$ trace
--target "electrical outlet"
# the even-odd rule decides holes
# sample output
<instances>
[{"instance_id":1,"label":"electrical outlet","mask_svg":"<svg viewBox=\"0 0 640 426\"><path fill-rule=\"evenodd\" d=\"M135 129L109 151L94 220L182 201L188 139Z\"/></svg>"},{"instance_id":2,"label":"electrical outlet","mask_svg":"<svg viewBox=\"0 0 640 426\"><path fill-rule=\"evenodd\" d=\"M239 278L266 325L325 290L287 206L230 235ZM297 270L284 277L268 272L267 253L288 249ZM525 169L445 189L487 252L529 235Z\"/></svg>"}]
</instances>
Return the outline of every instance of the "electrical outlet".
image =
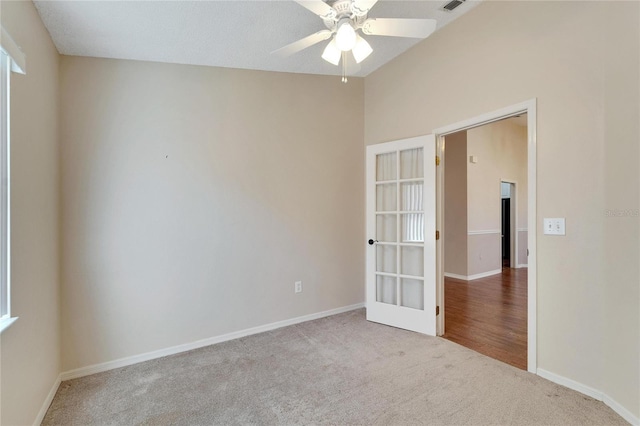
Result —
<instances>
[{"instance_id":1,"label":"electrical outlet","mask_svg":"<svg viewBox=\"0 0 640 426\"><path fill-rule=\"evenodd\" d=\"M294 289L295 293L300 293L303 291L302 282L303 281L296 281L294 285Z\"/></svg>"}]
</instances>

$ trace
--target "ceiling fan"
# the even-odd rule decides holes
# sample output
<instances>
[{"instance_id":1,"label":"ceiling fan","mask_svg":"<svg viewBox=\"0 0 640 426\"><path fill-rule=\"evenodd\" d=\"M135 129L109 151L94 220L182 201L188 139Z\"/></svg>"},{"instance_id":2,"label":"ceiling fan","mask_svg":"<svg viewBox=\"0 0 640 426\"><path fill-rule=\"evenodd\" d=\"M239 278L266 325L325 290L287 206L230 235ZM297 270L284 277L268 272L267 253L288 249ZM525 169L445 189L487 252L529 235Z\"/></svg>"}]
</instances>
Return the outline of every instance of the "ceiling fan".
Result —
<instances>
[{"instance_id":1,"label":"ceiling fan","mask_svg":"<svg viewBox=\"0 0 640 426\"><path fill-rule=\"evenodd\" d=\"M282 57L290 56L309 47L326 40L331 39L323 51L322 58L328 62L337 66L342 62L342 81L347 83L347 68L352 57L357 65L371 54L373 50L370 45L358 32L359 29L365 35L393 36L398 37L425 38L435 31L437 22L433 19L410 19L368 18L368 13L378 0L327 0L327 2L320 0L293 0L320 17L327 28L271 52ZM360 68L356 65L355 73Z\"/></svg>"}]
</instances>

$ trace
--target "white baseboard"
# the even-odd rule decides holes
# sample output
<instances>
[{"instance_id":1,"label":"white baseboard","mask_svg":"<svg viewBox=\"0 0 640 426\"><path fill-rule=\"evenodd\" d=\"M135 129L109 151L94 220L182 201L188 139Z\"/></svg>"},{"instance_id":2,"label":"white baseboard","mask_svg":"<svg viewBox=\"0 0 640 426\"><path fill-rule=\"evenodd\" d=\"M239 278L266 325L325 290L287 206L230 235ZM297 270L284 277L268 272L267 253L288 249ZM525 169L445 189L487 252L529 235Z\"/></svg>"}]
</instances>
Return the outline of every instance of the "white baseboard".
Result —
<instances>
[{"instance_id":1,"label":"white baseboard","mask_svg":"<svg viewBox=\"0 0 640 426\"><path fill-rule=\"evenodd\" d=\"M502 233L501 229L490 229L488 230L471 230L466 233L469 235L481 235L496 234L500 234Z\"/></svg>"},{"instance_id":2,"label":"white baseboard","mask_svg":"<svg viewBox=\"0 0 640 426\"><path fill-rule=\"evenodd\" d=\"M366 304L361 303L352 305L276 322L243 330L209 338L196 341L159 350L92 365L75 369L61 373L61 380L64 381L114 369L146 361L180 353L223 342L284 327L363 308Z\"/></svg>"},{"instance_id":3,"label":"white baseboard","mask_svg":"<svg viewBox=\"0 0 640 426\"><path fill-rule=\"evenodd\" d=\"M487 277L500 274L502 273L502 269L501 268L495 270L477 274L468 276L468 280L473 280Z\"/></svg>"},{"instance_id":4,"label":"white baseboard","mask_svg":"<svg viewBox=\"0 0 640 426\"><path fill-rule=\"evenodd\" d=\"M611 398L607 395L603 393L602 401L613 410L629 423L634 426L640 426L640 418L635 416L627 409Z\"/></svg>"},{"instance_id":5,"label":"white baseboard","mask_svg":"<svg viewBox=\"0 0 640 426\"><path fill-rule=\"evenodd\" d=\"M558 384L579 392L603 402L632 425L636 426L640 426L640 418L633 415L630 411L602 392L578 382L545 370L538 368L537 371L537 375Z\"/></svg>"},{"instance_id":6,"label":"white baseboard","mask_svg":"<svg viewBox=\"0 0 640 426\"><path fill-rule=\"evenodd\" d=\"M496 270L490 271L478 274L467 276L449 273L445 272L444 275L446 277L462 280L469 281L487 277L494 275L500 274L502 273L502 269L498 269Z\"/></svg>"},{"instance_id":7,"label":"white baseboard","mask_svg":"<svg viewBox=\"0 0 640 426\"><path fill-rule=\"evenodd\" d=\"M444 275L445 277L457 279L462 280L466 280L468 279L467 276L450 273L445 272Z\"/></svg>"},{"instance_id":8,"label":"white baseboard","mask_svg":"<svg viewBox=\"0 0 640 426\"><path fill-rule=\"evenodd\" d=\"M61 383L61 375L58 375L52 387L34 421L34 426L39 426L42 422L54 398Z\"/></svg>"},{"instance_id":9,"label":"white baseboard","mask_svg":"<svg viewBox=\"0 0 640 426\"><path fill-rule=\"evenodd\" d=\"M517 264L516 268L528 268L528 264Z\"/></svg>"},{"instance_id":10,"label":"white baseboard","mask_svg":"<svg viewBox=\"0 0 640 426\"><path fill-rule=\"evenodd\" d=\"M537 375L558 384L577 391L598 400L602 401L602 392L590 387L575 381L567 378L545 370L538 368L537 371Z\"/></svg>"}]
</instances>

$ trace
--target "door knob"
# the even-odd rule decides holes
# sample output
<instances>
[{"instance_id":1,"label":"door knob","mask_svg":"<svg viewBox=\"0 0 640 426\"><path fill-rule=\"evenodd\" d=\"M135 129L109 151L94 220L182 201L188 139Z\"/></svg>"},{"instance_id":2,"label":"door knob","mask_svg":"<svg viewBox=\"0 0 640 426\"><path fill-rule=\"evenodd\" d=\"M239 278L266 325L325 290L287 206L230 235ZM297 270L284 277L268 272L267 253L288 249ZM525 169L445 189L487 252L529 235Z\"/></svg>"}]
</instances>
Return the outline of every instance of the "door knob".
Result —
<instances>
[{"instance_id":1,"label":"door knob","mask_svg":"<svg viewBox=\"0 0 640 426\"><path fill-rule=\"evenodd\" d=\"M379 241L377 240L369 239L368 242L369 245L373 245L375 243Z\"/></svg>"}]
</instances>

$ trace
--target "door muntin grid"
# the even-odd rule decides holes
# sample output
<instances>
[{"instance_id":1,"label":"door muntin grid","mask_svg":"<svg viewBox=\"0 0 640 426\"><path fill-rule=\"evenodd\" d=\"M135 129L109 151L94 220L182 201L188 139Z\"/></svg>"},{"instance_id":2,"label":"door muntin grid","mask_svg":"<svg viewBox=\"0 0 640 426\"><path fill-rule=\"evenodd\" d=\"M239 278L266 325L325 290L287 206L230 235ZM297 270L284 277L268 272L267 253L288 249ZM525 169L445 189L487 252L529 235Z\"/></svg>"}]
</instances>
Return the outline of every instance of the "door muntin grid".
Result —
<instances>
[{"instance_id":1,"label":"door muntin grid","mask_svg":"<svg viewBox=\"0 0 640 426\"><path fill-rule=\"evenodd\" d=\"M376 290L376 302L389 304L412 309L424 310L424 155L422 147L377 154L376 159L376 256L375 260Z\"/></svg>"}]
</instances>

